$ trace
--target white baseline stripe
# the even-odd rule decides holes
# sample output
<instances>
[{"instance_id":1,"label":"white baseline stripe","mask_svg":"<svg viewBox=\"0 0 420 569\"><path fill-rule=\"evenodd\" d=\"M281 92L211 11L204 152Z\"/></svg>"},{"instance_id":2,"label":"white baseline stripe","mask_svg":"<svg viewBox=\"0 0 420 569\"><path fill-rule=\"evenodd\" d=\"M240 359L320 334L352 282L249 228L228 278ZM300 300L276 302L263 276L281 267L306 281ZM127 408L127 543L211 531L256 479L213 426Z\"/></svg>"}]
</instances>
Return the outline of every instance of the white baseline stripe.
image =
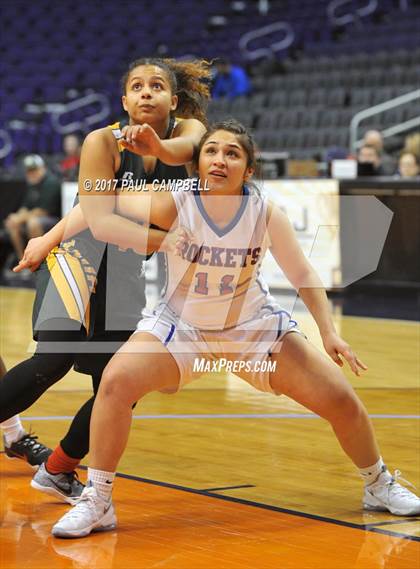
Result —
<instances>
[{"instance_id":1,"label":"white baseline stripe","mask_svg":"<svg viewBox=\"0 0 420 569\"><path fill-rule=\"evenodd\" d=\"M152 415L133 415L133 419L145 420L174 419L320 419L319 415L311 414L282 414L277 414L174 414ZM370 414L369 417L375 419L420 419L420 415L378 414ZM24 421L69 420L74 418L73 416L28 416L20 418Z\"/></svg>"}]
</instances>

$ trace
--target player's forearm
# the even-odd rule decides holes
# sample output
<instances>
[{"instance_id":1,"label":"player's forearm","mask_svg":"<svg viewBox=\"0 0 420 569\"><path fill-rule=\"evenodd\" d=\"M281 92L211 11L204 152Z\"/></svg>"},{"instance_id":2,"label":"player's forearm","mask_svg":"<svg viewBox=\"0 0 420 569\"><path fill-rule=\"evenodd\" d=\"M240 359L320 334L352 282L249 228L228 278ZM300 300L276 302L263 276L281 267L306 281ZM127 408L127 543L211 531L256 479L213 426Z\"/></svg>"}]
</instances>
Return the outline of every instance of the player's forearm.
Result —
<instances>
[{"instance_id":1,"label":"player's forearm","mask_svg":"<svg viewBox=\"0 0 420 569\"><path fill-rule=\"evenodd\" d=\"M137 224L127 219L112 213L102 215L89 226L95 238L105 242L114 244L123 249L130 248L141 254L149 254L160 249L160 247L167 234L166 232Z\"/></svg>"},{"instance_id":2,"label":"player's forearm","mask_svg":"<svg viewBox=\"0 0 420 569\"><path fill-rule=\"evenodd\" d=\"M184 165L192 160L194 151L194 144L192 140L186 137L178 137L171 139L162 141L161 150L158 157L162 162L168 165Z\"/></svg>"},{"instance_id":3,"label":"player's forearm","mask_svg":"<svg viewBox=\"0 0 420 569\"><path fill-rule=\"evenodd\" d=\"M87 223L83 214L80 204L77 204L63 219L65 222L62 235L60 241L63 239L68 239L81 232L89 227Z\"/></svg>"},{"instance_id":4,"label":"player's forearm","mask_svg":"<svg viewBox=\"0 0 420 569\"><path fill-rule=\"evenodd\" d=\"M45 249L48 251L52 250L55 247L63 240L64 232L66 226L66 222L67 216L61 220L57 224L42 236L43 243L45 243Z\"/></svg>"},{"instance_id":5,"label":"player's forearm","mask_svg":"<svg viewBox=\"0 0 420 569\"><path fill-rule=\"evenodd\" d=\"M311 288L299 288L299 295L314 318L320 331L321 336L331 332L335 332L335 327L332 318L328 298L324 289L321 285L321 287Z\"/></svg>"},{"instance_id":6,"label":"player's forearm","mask_svg":"<svg viewBox=\"0 0 420 569\"><path fill-rule=\"evenodd\" d=\"M77 205L62 219L50 230L43 235L43 238L49 251L59 244L64 240L70 238L88 227L87 223L84 218L80 205Z\"/></svg>"}]
</instances>

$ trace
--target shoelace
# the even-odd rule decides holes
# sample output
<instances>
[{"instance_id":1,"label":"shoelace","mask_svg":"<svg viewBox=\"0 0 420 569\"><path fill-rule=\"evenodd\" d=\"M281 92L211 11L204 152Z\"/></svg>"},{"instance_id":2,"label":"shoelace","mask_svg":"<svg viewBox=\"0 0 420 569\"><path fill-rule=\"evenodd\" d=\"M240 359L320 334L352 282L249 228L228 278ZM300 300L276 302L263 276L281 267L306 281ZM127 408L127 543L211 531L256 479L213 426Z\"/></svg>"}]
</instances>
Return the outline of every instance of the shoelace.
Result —
<instances>
[{"instance_id":1,"label":"shoelace","mask_svg":"<svg viewBox=\"0 0 420 569\"><path fill-rule=\"evenodd\" d=\"M70 490L72 486L74 482L75 483L79 486L80 485L84 486L80 480L78 475L76 471L71 471L73 472L66 473L62 473L62 474L65 478L65 482L68 486Z\"/></svg>"},{"instance_id":2,"label":"shoelace","mask_svg":"<svg viewBox=\"0 0 420 569\"><path fill-rule=\"evenodd\" d=\"M73 481L74 480L79 483L81 483L79 479L78 473L74 470L75 471L63 473L69 481Z\"/></svg>"},{"instance_id":3,"label":"shoelace","mask_svg":"<svg viewBox=\"0 0 420 569\"><path fill-rule=\"evenodd\" d=\"M401 470L395 470L394 474L391 479L387 484L394 490L394 493L404 496L412 495L413 493L398 482L400 480L409 486L415 489L415 487L412 483L405 479L401 475Z\"/></svg>"},{"instance_id":4,"label":"shoelace","mask_svg":"<svg viewBox=\"0 0 420 569\"><path fill-rule=\"evenodd\" d=\"M84 490L82 494L79 498L77 504L64 516L68 519L72 519L77 518L81 515L86 513L91 514L93 509L96 514L96 506L95 499L97 496L95 489L93 487L89 487Z\"/></svg>"},{"instance_id":5,"label":"shoelace","mask_svg":"<svg viewBox=\"0 0 420 569\"><path fill-rule=\"evenodd\" d=\"M46 446L41 443L37 443L38 436L32 434L32 433L28 433L30 434L25 435L18 443L24 446L25 447L31 447L34 454L37 454L43 450L47 448Z\"/></svg>"}]
</instances>

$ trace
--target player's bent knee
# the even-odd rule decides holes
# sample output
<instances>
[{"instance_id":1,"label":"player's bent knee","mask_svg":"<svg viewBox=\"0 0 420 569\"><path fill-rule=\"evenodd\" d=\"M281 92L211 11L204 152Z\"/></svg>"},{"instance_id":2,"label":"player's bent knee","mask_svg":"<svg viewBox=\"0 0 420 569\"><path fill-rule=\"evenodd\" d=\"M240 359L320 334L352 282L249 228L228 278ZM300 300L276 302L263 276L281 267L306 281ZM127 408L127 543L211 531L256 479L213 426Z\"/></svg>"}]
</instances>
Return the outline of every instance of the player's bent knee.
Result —
<instances>
[{"instance_id":1,"label":"player's bent knee","mask_svg":"<svg viewBox=\"0 0 420 569\"><path fill-rule=\"evenodd\" d=\"M359 420L366 412L361 402L353 391L349 390L340 390L335 396L331 406L333 410L333 418L335 422L344 422L349 424Z\"/></svg>"},{"instance_id":2,"label":"player's bent knee","mask_svg":"<svg viewBox=\"0 0 420 569\"><path fill-rule=\"evenodd\" d=\"M115 401L125 402L128 405L132 405L137 399L131 395L130 381L127 381L127 376L116 367L104 369L98 393L98 397L108 399Z\"/></svg>"},{"instance_id":3,"label":"player's bent knee","mask_svg":"<svg viewBox=\"0 0 420 569\"><path fill-rule=\"evenodd\" d=\"M125 370L119 366L114 366L108 367L104 370L98 395L102 397L107 398L124 403L131 406L148 393L154 389L148 382L142 381L142 377L148 377L139 370L134 372Z\"/></svg>"}]
</instances>

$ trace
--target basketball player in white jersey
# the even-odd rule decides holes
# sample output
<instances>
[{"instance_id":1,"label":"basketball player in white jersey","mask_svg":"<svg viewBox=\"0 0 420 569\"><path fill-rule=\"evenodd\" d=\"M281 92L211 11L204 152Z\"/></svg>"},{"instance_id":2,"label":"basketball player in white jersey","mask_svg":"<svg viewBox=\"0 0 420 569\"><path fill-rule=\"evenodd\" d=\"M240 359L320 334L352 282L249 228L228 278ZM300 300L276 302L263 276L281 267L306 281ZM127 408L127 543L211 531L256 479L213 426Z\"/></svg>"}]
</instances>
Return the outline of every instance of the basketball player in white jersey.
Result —
<instances>
[{"instance_id":1,"label":"basketball player in white jersey","mask_svg":"<svg viewBox=\"0 0 420 569\"><path fill-rule=\"evenodd\" d=\"M343 449L358 468L365 483L363 507L372 510L387 510L396 515L408 516L420 514L420 499L397 482L387 469L380 455L368 414L340 369L345 358L356 376L366 368L345 341L338 336L331 318L326 294L317 275L303 254L285 214L253 189L249 182L255 167L253 142L244 127L235 121L216 124L204 135L199 148L198 167L200 186L210 191L167 192L167 196L155 199L153 195L119 196L120 212L173 231L167 235L173 248L167 246L168 282L163 298L152 313L146 313L131 338L110 361L104 373L91 420L90 466L87 485L78 504L57 522L51 533L60 537L82 537L96 531L115 528L116 520L111 493L117 465L126 445L130 427L132 404L153 390L174 392L200 374L194 371L194 360L202 357L211 362L221 358L236 364L235 373L258 389L275 394L284 394L329 421ZM259 274L259 266L268 247L314 317L330 360L313 347L298 330L295 322L275 302ZM275 370L262 372L256 363L266 359L276 363Z\"/></svg>"}]
</instances>

